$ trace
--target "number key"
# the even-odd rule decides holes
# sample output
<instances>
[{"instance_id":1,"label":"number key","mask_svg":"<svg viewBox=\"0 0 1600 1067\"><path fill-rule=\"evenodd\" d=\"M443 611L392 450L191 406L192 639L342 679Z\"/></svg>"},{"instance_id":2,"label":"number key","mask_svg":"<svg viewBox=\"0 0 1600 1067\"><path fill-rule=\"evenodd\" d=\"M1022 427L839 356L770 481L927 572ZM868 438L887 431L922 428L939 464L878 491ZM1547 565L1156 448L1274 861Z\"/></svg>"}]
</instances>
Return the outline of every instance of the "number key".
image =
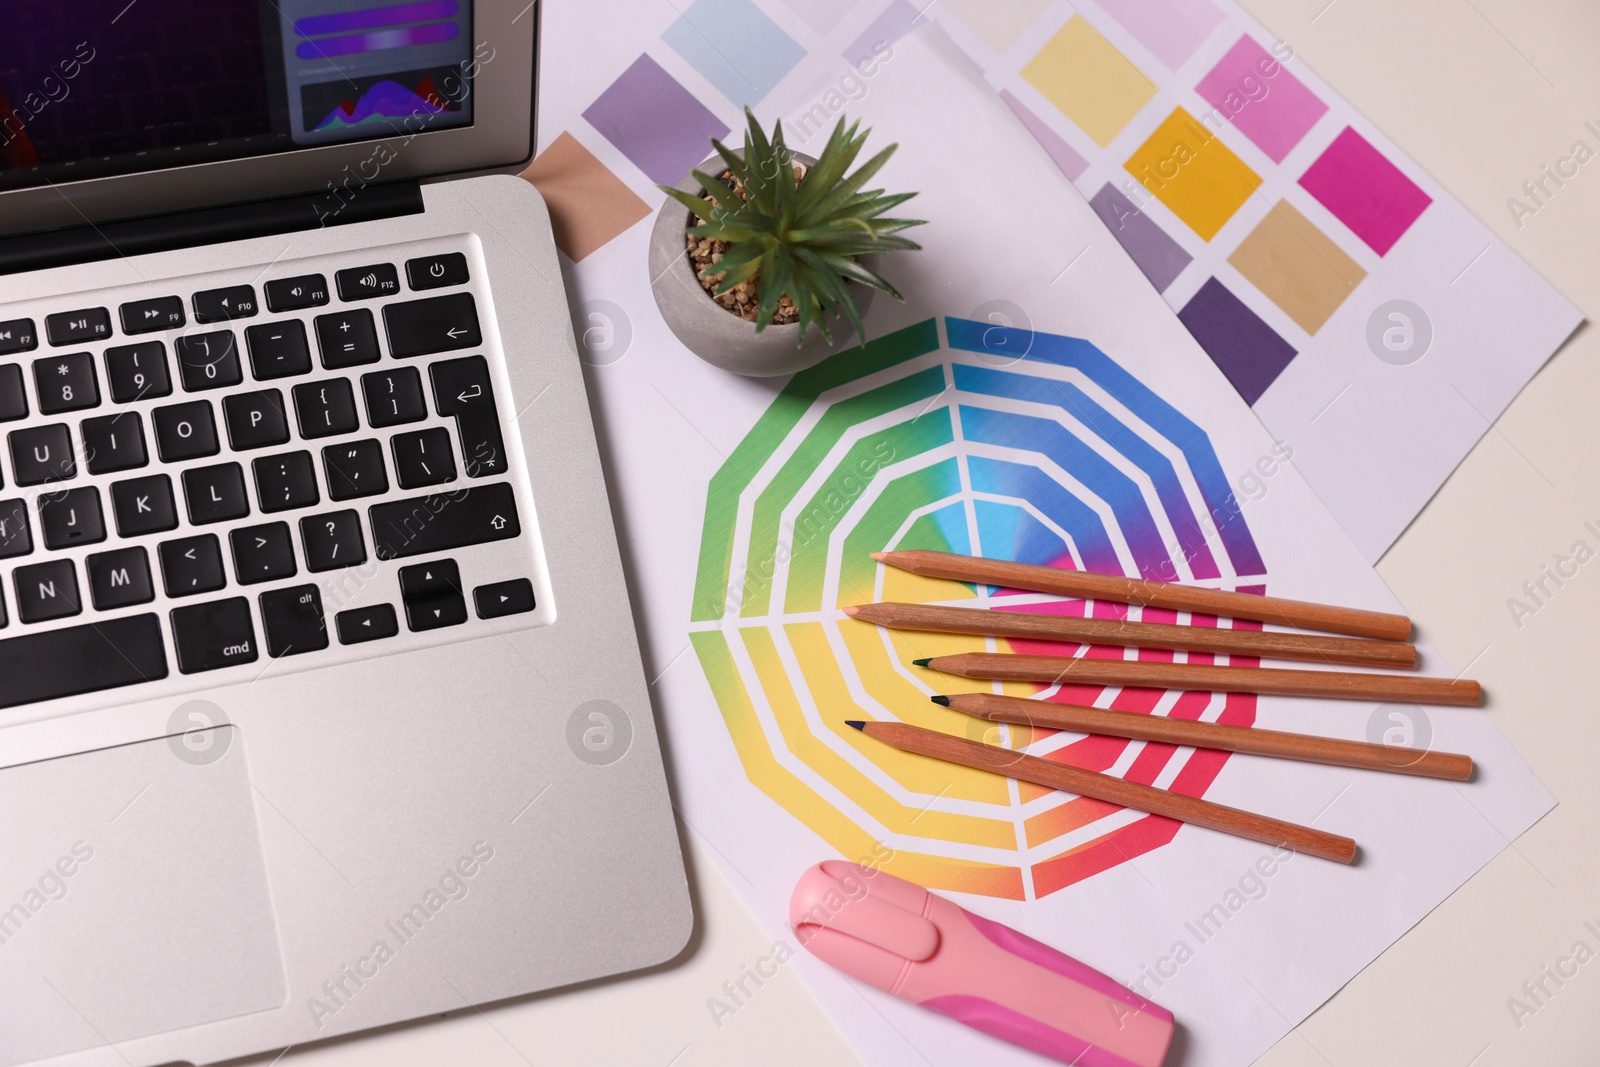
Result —
<instances>
[{"instance_id":1,"label":"number key","mask_svg":"<svg viewBox=\"0 0 1600 1067\"><path fill-rule=\"evenodd\" d=\"M224 330L201 334L191 334L178 337L175 343L181 378L186 391L194 392L238 384L242 379L242 371L235 336L231 331Z\"/></svg>"},{"instance_id":2,"label":"number key","mask_svg":"<svg viewBox=\"0 0 1600 1067\"><path fill-rule=\"evenodd\" d=\"M89 352L81 352L34 361L33 367L41 414L54 414L94 407L100 402L93 358Z\"/></svg>"},{"instance_id":3,"label":"number key","mask_svg":"<svg viewBox=\"0 0 1600 1067\"><path fill-rule=\"evenodd\" d=\"M340 378L321 382L307 383L294 387L293 394L301 435L309 439L351 432L359 427L352 388L348 380Z\"/></svg>"},{"instance_id":4,"label":"number key","mask_svg":"<svg viewBox=\"0 0 1600 1067\"><path fill-rule=\"evenodd\" d=\"M105 351L106 372L112 399L118 403L127 403L147 398L168 396L172 391L165 346L160 340L132 345L109 348Z\"/></svg>"},{"instance_id":5,"label":"number key","mask_svg":"<svg viewBox=\"0 0 1600 1067\"><path fill-rule=\"evenodd\" d=\"M420 375L414 367L401 367L363 375L362 382L368 420L372 427L379 428L422 420L427 415Z\"/></svg>"}]
</instances>

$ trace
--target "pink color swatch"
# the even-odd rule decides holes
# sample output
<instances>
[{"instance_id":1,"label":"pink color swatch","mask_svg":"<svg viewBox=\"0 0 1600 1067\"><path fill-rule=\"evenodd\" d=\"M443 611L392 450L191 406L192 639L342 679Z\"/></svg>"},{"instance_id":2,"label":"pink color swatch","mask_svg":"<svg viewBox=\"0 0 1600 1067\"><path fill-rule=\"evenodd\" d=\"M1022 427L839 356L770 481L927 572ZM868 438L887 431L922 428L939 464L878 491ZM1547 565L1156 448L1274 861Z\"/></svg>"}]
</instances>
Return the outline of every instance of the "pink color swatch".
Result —
<instances>
[{"instance_id":1,"label":"pink color swatch","mask_svg":"<svg viewBox=\"0 0 1600 1067\"><path fill-rule=\"evenodd\" d=\"M1242 36L1195 88L1198 93L1232 122L1248 138L1276 163L1281 163L1329 107L1251 37Z\"/></svg>"},{"instance_id":2,"label":"pink color swatch","mask_svg":"<svg viewBox=\"0 0 1600 1067\"><path fill-rule=\"evenodd\" d=\"M1101 7L1170 69L1177 71L1223 21L1224 13L1208 0L1100 0Z\"/></svg>"},{"instance_id":3,"label":"pink color swatch","mask_svg":"<svg viewBox=\"0 0 1600 1067\"><path fill-rule=\"evenodd\" d=\"M1300 185L1380 255L1385 255L1431 203L1431 198L1352 128L1346 127L1300 179Z\"/></svg>"}]
</instances>

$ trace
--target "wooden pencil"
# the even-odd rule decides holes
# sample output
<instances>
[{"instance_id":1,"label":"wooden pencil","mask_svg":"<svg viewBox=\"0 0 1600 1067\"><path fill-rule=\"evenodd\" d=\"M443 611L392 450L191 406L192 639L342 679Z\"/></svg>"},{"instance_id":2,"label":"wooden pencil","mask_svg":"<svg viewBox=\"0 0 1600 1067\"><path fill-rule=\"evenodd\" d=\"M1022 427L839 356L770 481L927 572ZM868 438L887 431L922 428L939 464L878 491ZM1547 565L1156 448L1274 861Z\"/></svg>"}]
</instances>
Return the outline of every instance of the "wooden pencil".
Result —
<instances>
[{"instance_id":1,"label":"wooden pencil","mask_svg":"<svg viewBox=\"0 0 1600 1067\"><path fill-rule=\"evenodd\" d=\"M864 622L896 629L997 636L1072 643L1172 649L1295 660L1408 668L1415 666L1416 648L1408 642L1102 619L1088 619L1018 611L1000 611L910 603L886 602L844 607L844 614Z\"/></svg>"},{"instance_id":2,"label":"wooden pencil","mask_svg":"<svg viewBox=\"0 0 1600 1067\"><path fill-rule=\"evenodd\" d=\"M1468 706L1481 700L1481 687L1477 681L1406 675L1388 675L1336 670L1320 671L1066 657L1017 655L994 653L966 653L914 660L915 665L962 677L980 679L1224 692Z\"/></svg>"},{"instance_id":3,"label":"wooden pencil","mask_svg":"<svg viewBox=\"0 0 1600 1067\"><path fill-rule=\"evenodd\" d=\"M1277 731L1147 715L985 693L966 693L932 697L935 703L986 720L1211 749L1457 781L1470 779L1474 762L1466 755L1390 746Z\"/></svg>"},{"instance_id":4,"label":"wooden pencil","mask_svg":"<svg viewBox=\"0 0 1600 1067\"><path fill-rule=\"evenodd\" d=\"M1176 584L925 550L874 552L872 558L886 565L921 575L1051 593L1064 596L1105 600L1227 617L1249 619L1296 627L1387 640L1404 640L1411 634L1411 619L1402 615Z\"/></svg>"},{"instance_id":5,"label":"wooden pencil","mask_svg":"<svg viewBox=\"0 0 1600 1067\"><path fill-rule=\"evenodd\" d=\"M1115 804L1346 864L1353 862L1357 846L1353 840L1327 832L1035 757L997 746L897 722L849 721L849 726L898 749Z\"/></svg>"}]
</instances>

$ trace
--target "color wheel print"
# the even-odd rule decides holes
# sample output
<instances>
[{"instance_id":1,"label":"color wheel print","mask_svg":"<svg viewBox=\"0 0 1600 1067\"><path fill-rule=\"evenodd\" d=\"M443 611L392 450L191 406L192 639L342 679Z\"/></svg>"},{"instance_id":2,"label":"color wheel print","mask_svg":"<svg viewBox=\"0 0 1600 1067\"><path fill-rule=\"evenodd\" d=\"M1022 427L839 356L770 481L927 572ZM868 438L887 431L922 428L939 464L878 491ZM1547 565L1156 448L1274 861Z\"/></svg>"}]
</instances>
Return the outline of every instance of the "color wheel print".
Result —
<instances>
[{"instance_id":1,"label":"color wheel print","mask_svg":"<svg viewBox=\"0 0 1600 1067\"><path fill-rule=\"evenodd\" d=\"M912 667L913 658L979 648L1120 657L1124 650L881 630L842 616L842 606L877 599L949 603L1003 610L1186 621L1174 614L926 579L878 566L868 553L889 548L925 548L1263 592L1265 568L1208 439L1200 428L1087 341L954 319L929 320L834 357L792 379L710 482L690 635L746 774L756 786L851 860L878 859L882 868L932 887L1024 900L1043 896L1158 847L1174 837L1178 823L895 751L843 725L850 718L895 719L1022 748L1035 755L1198 796L1212 784L1228 756L1223 753L985 723L931 704L929 695L985 686ZM1256 717L1254 696L1007 684L1001 691L1144 713L1247 725ZM1174 653L1143 649L1140 658L1171 660Z\"/></svg>"}]
</instances>

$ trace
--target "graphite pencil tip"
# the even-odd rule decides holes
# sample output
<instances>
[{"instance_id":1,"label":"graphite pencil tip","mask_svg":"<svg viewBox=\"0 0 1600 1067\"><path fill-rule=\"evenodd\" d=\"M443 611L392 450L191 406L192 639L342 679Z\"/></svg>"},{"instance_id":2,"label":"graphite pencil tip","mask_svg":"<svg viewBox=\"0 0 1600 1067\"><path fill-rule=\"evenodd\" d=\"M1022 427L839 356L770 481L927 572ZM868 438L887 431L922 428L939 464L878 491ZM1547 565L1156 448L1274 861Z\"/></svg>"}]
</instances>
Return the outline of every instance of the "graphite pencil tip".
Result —
<instances>
[{"instance_id":1,"label":"graphite pencil tip","mask_svg":"<svg viewBox=\"0 0 1600 1067\"><path fill-rule=\"evenodd\" d=\"M931 657L929 658L916 659L912 661L915 666L924 667L928 667L931 663Z\"/></svg>"},{"instance_id":2,"label":"graphite pencil tip","mask_svg":"<svg viewBox=\"0 0 1600 1067\"><path fill-rule=\"evenodd\" d=\"M845 724L859 731L864 731L864 721L856 720L847 720Z\"/></svg>"},{"instance_id":3,"label":"graphite pencil tip","mask_svg":"<svg viewBox=\"0 0 1600 1067\"><path fill-rule=\"evenodd\" d=\"M949 707L951 703L950 697L945 695L934 695L930 697L932 702L940 706Z\"/></svg>"}]
</instances>

